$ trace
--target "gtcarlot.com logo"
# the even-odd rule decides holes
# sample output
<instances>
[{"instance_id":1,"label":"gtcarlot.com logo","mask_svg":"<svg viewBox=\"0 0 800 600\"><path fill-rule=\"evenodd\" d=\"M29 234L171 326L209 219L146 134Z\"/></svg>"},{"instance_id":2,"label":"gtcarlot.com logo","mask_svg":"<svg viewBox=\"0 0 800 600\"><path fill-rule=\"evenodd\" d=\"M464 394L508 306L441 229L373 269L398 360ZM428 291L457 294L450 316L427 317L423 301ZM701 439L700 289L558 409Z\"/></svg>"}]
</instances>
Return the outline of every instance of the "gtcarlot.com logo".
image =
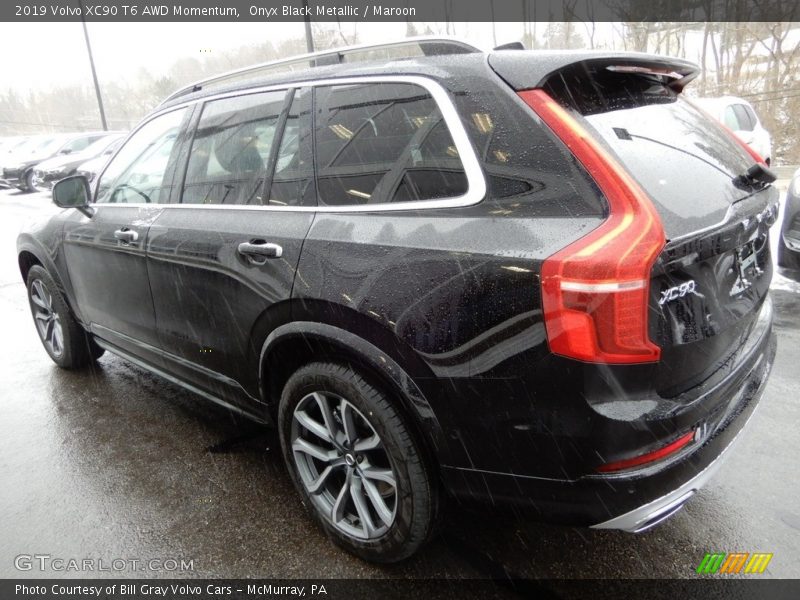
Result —
<instances>
[{"instance_id":1,"label":"gtcarlot.com logo","mask_svg":"<svg viewBox=\"0 0 800 600\"><path fill-rule=\"evenodd\" d=\"M20 571L87 572L139 572L143 571L164 572L181 572L194 571L194 559L156 558L143 559L133 558L115 558L111 559L95 558L72 558L54 557L48 554L22 554L15 557L14 564L15 568Z\"/></svg>"},{"instance_id":2,"label":"gtcarlot.com logo","mask_svg":"<svg viewBox=\"0 0 800 600\"><path fill-rule=\"evenodd\" d=\"M760 574L765 571L773 556L773 553L706 553L700 564L695 571L699 574Z\"/></svg>"}]
</instances>

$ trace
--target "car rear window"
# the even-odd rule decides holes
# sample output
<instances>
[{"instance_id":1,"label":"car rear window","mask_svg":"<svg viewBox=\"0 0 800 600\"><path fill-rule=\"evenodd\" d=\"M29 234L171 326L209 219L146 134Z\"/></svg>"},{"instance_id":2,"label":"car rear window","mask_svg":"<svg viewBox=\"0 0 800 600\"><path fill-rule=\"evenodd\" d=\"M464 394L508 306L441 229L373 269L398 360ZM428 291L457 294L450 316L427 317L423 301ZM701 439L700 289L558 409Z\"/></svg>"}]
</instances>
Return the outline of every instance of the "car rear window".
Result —
<instances>
[{"instance_id":1,"label":"car rear window","mask_svg":"<svg viewBox=\"0 0 800 600\"><path fill-rule=\"evenodd\" d=\"M667 86L660 77L640 74L618 73L599 68L593 71L577 69L560 73L547 82L546 90L564 104L580 113L599 139L609 146L653 200L661 216L668 237L678 237L723 221L730 205L749 194L733 185L732 178L745 172L753 160L718 123Z\"/></svg>"}]
</instances>

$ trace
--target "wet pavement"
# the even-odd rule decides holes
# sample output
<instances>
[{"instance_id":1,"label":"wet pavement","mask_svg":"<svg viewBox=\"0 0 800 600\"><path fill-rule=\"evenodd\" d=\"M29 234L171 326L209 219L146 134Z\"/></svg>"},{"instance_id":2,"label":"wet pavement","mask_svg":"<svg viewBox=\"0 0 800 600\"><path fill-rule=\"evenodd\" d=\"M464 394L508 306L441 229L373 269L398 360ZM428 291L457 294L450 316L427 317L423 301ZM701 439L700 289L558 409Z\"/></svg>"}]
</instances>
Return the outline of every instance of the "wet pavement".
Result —
<instances>
[{"instance_id":1,"label":"wet pavement","mask_svg":"<svg viewBox=\"0 0 800 600\"><path fill-rule=\"evenodd\" d=\"M650 532L638 535L550 526L513 518L450 507L442 535L415 557L400 565L384 567L369 565L336 549L308 519L287 477L274 435L108 353L90 371L70 372L56 368L39 345L16 262L15 237L22 225L56 210L45 195L0 191L0 391L0 577L80 576L69 572L18 571L13 563L18 555L46 554L59 559L192 559L193 571L126 570L116 573L83 573L89 576L120 575L154 577L326 577L479 578L505 573L510 576L544 578L696 577L694 570L706 552L774 552L766 576L800 578L800 512L797 458L800 454L800 375L800 285L777 275L773 286L779 347L775 366L759 411L714 480L676 516Z\"/></svg>"}]
</instances>

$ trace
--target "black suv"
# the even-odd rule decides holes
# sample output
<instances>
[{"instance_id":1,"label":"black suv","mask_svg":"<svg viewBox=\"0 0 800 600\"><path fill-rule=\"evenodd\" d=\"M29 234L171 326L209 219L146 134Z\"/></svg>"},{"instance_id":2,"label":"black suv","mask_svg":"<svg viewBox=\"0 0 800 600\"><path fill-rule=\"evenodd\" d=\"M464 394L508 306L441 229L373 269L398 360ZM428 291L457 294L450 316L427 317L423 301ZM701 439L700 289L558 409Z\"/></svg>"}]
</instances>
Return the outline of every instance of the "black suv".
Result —
<instances>
[{"instance_id":1,"label":"black suv","mask_svg":"<svg viewBox=\"0 0 800 600\"><path fill-rule=\"evenodd\" d=\"M699 68L683 60L640 54L501 50L486 54L453 42L425 41L412 57L351 61L346 51L300 58L308 69L288 70L297 64L264 65L195 84L171 96L132 132L91 188L77 175L56 184L53 200L65 210L18 239L19 261L38 332L50 357L61 367L80 368L108 350L247 417L278 427L285 460L303 502L333 540L364 559L388 562L408 557L432 535L444 497L510 506L526 515L575 525L642 531L672 515L708 480L751 415L765 387L776 347L768 289L772 273L768 228L775 220L778 195L759 157L680 94Z\"/></svg>"}]
</instances>

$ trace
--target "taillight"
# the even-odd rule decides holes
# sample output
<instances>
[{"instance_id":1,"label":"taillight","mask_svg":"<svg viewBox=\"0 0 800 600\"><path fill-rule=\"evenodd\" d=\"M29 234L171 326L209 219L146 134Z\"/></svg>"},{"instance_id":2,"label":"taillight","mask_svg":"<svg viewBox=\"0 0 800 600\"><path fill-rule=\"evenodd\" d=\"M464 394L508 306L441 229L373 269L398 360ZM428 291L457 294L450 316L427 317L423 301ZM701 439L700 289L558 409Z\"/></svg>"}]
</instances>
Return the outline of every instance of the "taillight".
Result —
<instances>
[{"instance_id":1,"label":"taillight","mask_svg":"<svg viewBox=\"0 0 800 600\"><path fill-rule=\"evenodd\" d=\"M605 195L609 205L609 216L599 227L544 261L541 272L543 313L550 350L557 354L589 362L629 364L658 361L661 349L650 341L648 331L648 306L651 268L665 244L665 235L659 216L646 194L616 160L595 141L582 125L544 91L537 89L520 92L520 96L580 161Z\"/></svg>"},{"instance_id":2,"label":"taillight","mask_svg":"<svg viewBox=\"0 0 800 600\"><path fill-rule=\"evenodd\" d=\"M676 453L685 447L695 439L696 435L696 431L692 431L685 434L676 440L665 446L654 451L631 458L604 464L597 468L596 471L603 473L619 471L654 462L665 458Z\"/></svg>"}]
</instances>

